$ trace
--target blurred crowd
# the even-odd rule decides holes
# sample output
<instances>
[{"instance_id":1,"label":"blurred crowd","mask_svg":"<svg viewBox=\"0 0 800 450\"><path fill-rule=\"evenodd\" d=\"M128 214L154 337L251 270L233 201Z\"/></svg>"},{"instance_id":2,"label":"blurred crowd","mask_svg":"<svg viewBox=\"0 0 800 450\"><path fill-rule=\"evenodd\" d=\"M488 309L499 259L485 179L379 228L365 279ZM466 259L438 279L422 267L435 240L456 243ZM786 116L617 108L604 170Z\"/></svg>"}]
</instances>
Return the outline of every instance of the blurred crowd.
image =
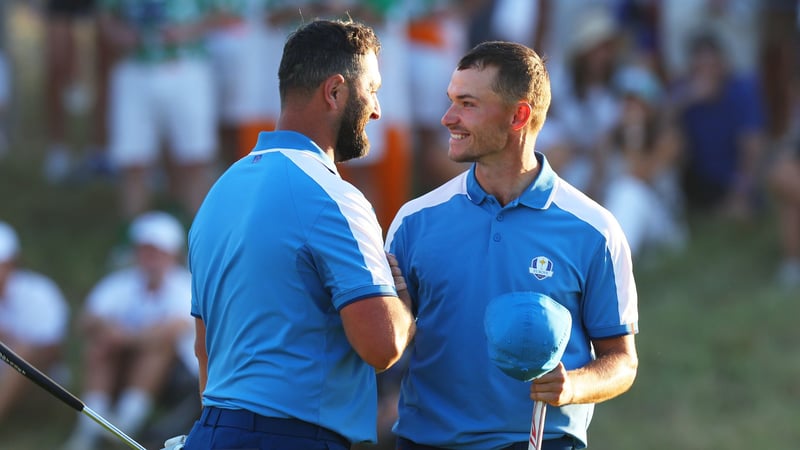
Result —
<instances>
[{"instance_id":1,"label":"blurred crowd","mask_svg":"<svg viewBox=\"0 0 800 450\"><path fill-rule=\"evenodd\" d=\"M341 173L367 195L385 229L401 204L467 169L446 159L448 132L439 122L448 105L447 83L460 55L485 39L523 42L546 57L553 90L552 105L536 146L561 176L608 208L618 219L629 240L635 261L663 251L679 251L691 243L688 217L708 215L746 223L776 214L781 247L775 265L775 281L788 288L800 287L800 38L800 5L794 0L75 0L3 1L0 7L0 164L14 150L13 117L22 100L15 98L14 60L8 47L10 9L31 7L44 24L43 133L48 140L41 152L41 181L55 186L98 178L111 179L120 196L115 213L126 231L155 208L158 194L171 199L170 212L186 227L219 172L252 149L259 131L273 129L279 111L277 66L285 37L298 24L313 17L349 17L373 25L381 39L381 119L367 125L372 149L366 158L341 164ZM120 422L139 428L165 375L147 386L117 387ZM81 149L69 140L69 116L88 109L91 135ZM395 372L383 374L381 424L386 436L393 417ZM85 380L86 400L110 409L108 380ZM79 27L91 30L91 94L82 82L86 61L76 36ZM11 231L0 228L0 259L11 260L19 246ZM103 353L87 340L86 365L101 365ZM178 353L145 355L161 374L168 370L163 358ZM4 311L10 288L0 269L0 311ZM180 253L178 242L148 244L167 254ZM189 294L176 286L169 293L184 302L188 319ZM179 323L157 335L178 343ZM85 315L90 318L101 294L94 292L87 300ZM53 285L42 286L54 304L63 301ZM0 370L0 421L3 413L3 374ZM0 314L0 337L11 339L7 330ZM63 325L55 324L51 335L63 334ZM148 257L137 250L132 264ZM150 241L128 234L134 244ZM86 326L90 337L100 328ZM182 274L173 283L188 283Z\"/></svg>"}]
</instances>

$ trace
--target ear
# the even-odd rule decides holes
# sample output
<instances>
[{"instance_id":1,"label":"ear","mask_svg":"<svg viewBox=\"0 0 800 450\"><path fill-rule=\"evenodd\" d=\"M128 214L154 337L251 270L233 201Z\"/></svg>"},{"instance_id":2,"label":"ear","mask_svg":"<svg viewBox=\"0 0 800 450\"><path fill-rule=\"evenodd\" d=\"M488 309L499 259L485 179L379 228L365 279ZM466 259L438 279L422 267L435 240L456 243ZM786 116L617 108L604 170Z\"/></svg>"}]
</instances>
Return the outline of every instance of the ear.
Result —
<instances>
[{"instance_id":1,"label":"ear","mask_svg":"<svg viewBox=\"0 0 800 450\"><path fill-rule=\"evenodd\" d=\"M325 102L331 110L336 110L343 107L346 103L348 93L349 93L347 84L344 78L341 74L336 74L325 80L323 84L323 95Z\"/></svg>"},{"instance_id":2,"label":"ear","mask_svg":"<svg viewBox=\"0 0 800 450\"><path fill-rule=\"evenodd\" d=\"M513 130L518 131L530 124L532 113L532 108L530 104L526 102L517 102L512 119L511 126Z\"/></svg>"}]
</instances>

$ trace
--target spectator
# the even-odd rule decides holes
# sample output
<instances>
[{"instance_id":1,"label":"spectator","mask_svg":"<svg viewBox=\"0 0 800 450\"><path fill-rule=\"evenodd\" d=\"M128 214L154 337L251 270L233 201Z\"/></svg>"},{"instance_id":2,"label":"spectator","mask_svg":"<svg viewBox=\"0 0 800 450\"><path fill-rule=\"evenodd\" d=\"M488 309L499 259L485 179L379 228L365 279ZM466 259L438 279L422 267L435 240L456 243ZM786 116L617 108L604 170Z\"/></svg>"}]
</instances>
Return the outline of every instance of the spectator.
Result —
<instances>
[{"instance_id":1,"label":"spectator","mask_svg":"<svg viewBox=\"0 0 800 450\"><path fill-rule=\"evenodd\" d=\"M114 63L109 79L109 159L121 172L121 214L128 221L151 207L151 193L155 169L159 167L162 139L168 148L168 180L171 193L183 209L182 213L190 217L195 213L211 183L217 148L216 115L212 70L203 43L203 38L210 25L207 3L199 0L111 0L100 3L100 29L108 44L122 54Z\"/></svg>"},{"instance_id":2,"label":"spectator","mask_svg":"<svg viewBox=\"0 0 800 450\"><path fill-rule=\"evenodd\" d=\"M595 199L601 199L605 186L608 160L601 143L606 140L619 115L619 99L612 82L617 67L619 38L614 20L607 8L596 6L585 9L577 18L567 51L566 64L562 67L556 66L553 77L554 117L570 140L570 156L568 160L560 155L556 159L567 160L561 164L560 174L573 185Z\"/></svg>"},{"instance_id":3,"label":"spectator","mask_svg":"<svg viewBox=\"0 0 800 450\"><path fill-rule=\"evenodd\" d=\"M547 33L548 21L552 0L483 0L477 2L469 23L469 48L485 41L498 40L517 42L527 45L537 51L541 51L544 44L544 38Z\"/></svg>"},{"instance_id":4,"label":"spectator","mask_svg":"<svg viewBox=\"0 0 800 450\"><path fill-rule=\"evenodd\" d=\"M729 58L729 62L736 72L754 74L757 70L761 34L759 28L759 14L768 0L697 0L689 2L681 1L659 1L658 37L665 70L668 78L673 79L683 76L690 68L690 56L686 51L686 39L704 30L710 30L718 36L718 43Z\"/></svg>"},{"instance_id":5,"label":"spectator","mask_svg":"<svg viewBox=\"0 0 800 450\"><path fill-rule=\"evenodd\" d=\"M45 126L48 139L43 169L45 178L50 182L57 183L65 180L72 170L74 154L68 142L67 127L71 113L87 107L88 93L85 86L78 82L80 55L77 33L80 22L91 18L94 10L94 0L47 0L45 6Z\"/></svg>"},{"instance_id":6,"label":"spectator","mask_svg":"<svg viewBox=\"0 0 800 450\"><path fill-rule=\"evenodd\" d=\"M191 298L190 275L180 262L180 257L184 252L184 229L175 218L165 213L153 211L138 216L131 225L131 240L135 246L136 258L135 266L118 270L102 279L92 290L87 299L80 325L85 341L83 369L85 384L82 398L88 406L128 433L135 435L142 429L169 374L179 361L178 355L183 336L191 330L190 302ZM100 428L88 418L81 416L66 446L70 450L88 450L95 447Z\"/></svg>"},{"instance_id":7,"label":"spectator","mask_svg":"<svg viewBox=\"0 0 800 450\"><path fill-rule=\"evenodd\" d=\"M672 100L686 144L686 158L683 175L683 188L690 208L716 211L732 217L747 218L752 216L758 201L758 171L764 151L764 137L765 121L758 84L752 77L740 76L729 66L723 47L715 34L705 31L692 37L689 44L690 70L686 76L678 80L672 94Z\"/></svg>"},{"instance_id":8,"label":"spectator","mask_svg":"<svg viewBox=\"0 0 800 450\"><path fill-rule=\"evenodd\" d=\"M262 0L216 2L213 25L206 39L214 70L219 116L220 141L224 159L227 163L234 162L249 152L259 131L270 131L274 129L280 105L276 95L278 82L276 68L280 59L280 45L285 35L278 27L270 23L272 3Z\"/></svg>"},{"instance_id":9,"label":"spectator","mask_svg":"<svg viewBox=\"0 0 800 450\"><path fill-rule=\"evenodd\" d=\"M639 259L648 249L665 248L681 249L686 245L686 227L683 221L683 205L678 178L682 145L679 132L671 117L662 107L663 91L659 81L651 71L641 66L629 66L617 74L615 85L623 97L622 110L619 121L612 129L607 152L616 163L617 168L610 173L604 204L620 223L628 241L634 259Z\"/></svg>"},{"instance_id":10,"label":"spectator","mask_svg":"<svg viewBox=\"0 0 800 450\"><path fill-rule=\"evenodd\" d=\"M20 249L19 240L13 228L5 222L0 222L0 340L7 344L13 351L33 365L46 370L51 369L60 361L63 341L66 333L68 321L68 306L60 291L54 282L43 275L17 267L17 263ZM3 363L0 367L0 423L6 417L15 403L22 398L31 386L30 382Z\"/></svg>"}]
</instances>

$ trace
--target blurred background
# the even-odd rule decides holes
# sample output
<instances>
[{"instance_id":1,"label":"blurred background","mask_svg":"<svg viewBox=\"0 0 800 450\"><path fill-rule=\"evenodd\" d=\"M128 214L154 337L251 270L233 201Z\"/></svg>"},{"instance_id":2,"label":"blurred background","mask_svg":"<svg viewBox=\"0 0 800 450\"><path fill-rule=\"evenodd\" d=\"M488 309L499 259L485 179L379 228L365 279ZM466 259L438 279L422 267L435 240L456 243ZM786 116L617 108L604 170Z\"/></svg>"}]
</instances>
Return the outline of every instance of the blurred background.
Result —
<instances>
[{"instance_id":1,"label":"blurred background","mask_svg":"<svg viewBox=\"0 0 800 450\"><path fill-rule=\"evenodd\" d=\"M99 1L0 0L0 219L16 231L14 258L4 258L0 239L0 268L34 271L52 280L68 308L52 346L58 355L41 367L79 396L85 384L84 336L79 325L87 296L103 275L132 263L129 224L150 209L169 212L187 228L210 183L231 163L250 151L259 131L272 129L278 112L277 65L285 36L298 24L313 17L349 17L374 25L382 41L381 121L369 124L370 156L340 165L343 176L358 186L373 204L385 230L400 205L468 168L447 161L447 131L438 123L448 104L445 89L460 55L480 41L497 39L524 42L546 57L553 90L552 107L536 145L561 175L616 215L631 243L639 293L639 377L629 393L598 406L589 433L590 449L793 449L800 438L797 415L800 404L800 330L795 323L800 314L800 6L796 0L301 0L121 0ZM2 388L11 375L0 367L0 449L59 448L73 428L78 414L34 387L3 404ZM194 380L183 373L169 377L146 425L137 436L150 449L171 435L185 433L196 415ZM380 444L358 448L392 448L391 424L401 366L381 376ZM0 270L0 338L12 340L10 311L4 308L4 278ZM49 314L43 311L17 328L36 330ZM122 448L111 440L103 448Z\"/></svg>"}]
</instances>

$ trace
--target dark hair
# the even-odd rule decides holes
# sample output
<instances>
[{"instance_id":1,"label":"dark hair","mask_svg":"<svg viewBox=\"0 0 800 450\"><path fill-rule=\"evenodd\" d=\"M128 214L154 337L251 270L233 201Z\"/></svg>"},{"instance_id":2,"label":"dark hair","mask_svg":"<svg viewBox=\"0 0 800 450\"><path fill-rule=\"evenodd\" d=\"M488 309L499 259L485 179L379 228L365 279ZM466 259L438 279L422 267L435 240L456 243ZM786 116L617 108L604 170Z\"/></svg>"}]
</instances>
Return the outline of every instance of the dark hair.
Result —
<instances>
[{"instance_id":1,"label":"dark hair","mask_svg":"<svg viewBox=\"0 0 800 450\"><path fill-rule=\"evenodd\" d=\"M521 100L528 102L533 110L532 126L534 130L539 130L543 124L551 101L550 78L543 59L532 49L519 43L500 41L489 41L479 44L462 57L458 64L457 69L462 70L473 68L481 70L488 66L498 67L498 73L491 88L509 105Z\"/></svg>"},{"instance_id":2,"label":"dark hair","mask_svg":"<svg viewBox=\"0 0 800 450\"><path fill-rule=\"evenodd\" d=\"M318 87L325 79L336 74L342 74L347 81L354 79L361 71L361 57L370 53L378 54L380 50L380 43L373 29L363 24L349 20L316 20L301 26L290 35L285 43L278 73L280 94L282 102L288 92L294 90L311 91Z\"/></svg>"}]
</instances>

